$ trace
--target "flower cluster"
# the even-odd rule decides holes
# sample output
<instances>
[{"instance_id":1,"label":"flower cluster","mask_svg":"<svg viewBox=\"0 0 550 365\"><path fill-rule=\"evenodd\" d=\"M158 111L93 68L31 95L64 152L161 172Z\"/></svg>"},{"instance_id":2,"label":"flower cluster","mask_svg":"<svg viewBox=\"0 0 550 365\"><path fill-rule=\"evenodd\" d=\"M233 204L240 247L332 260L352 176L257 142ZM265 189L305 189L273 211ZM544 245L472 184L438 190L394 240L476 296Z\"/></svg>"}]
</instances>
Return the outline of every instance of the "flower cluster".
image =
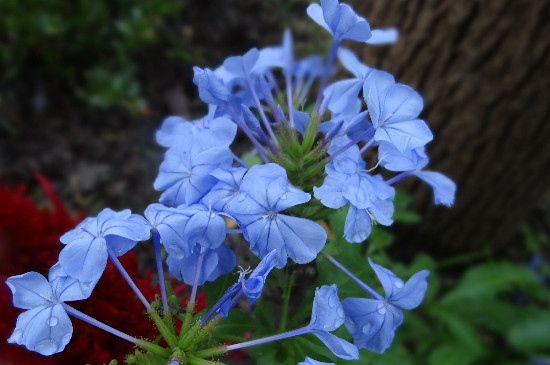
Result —
<instances>
[{"instance_id":1,"label":"flower cluster","mask_svg":"<svg viewBox=\"0 0 550 365\"><path fill-rule=\"evenodd\" d=\"M286 267L289 259L298 265L313 262L326 245L327 233L317 221L326 219L333 209L348 207L343 238L356 244L368 238L373 223L392 224L395 182L414 174L433 188L436 203L450 206L454 201L455 184L441 173L423 170L428 162L424 146L434 138L426 123L419 118L423 105L421 96L410 87L396 82L392 75L363 65L351 51L339 46L345 40L377 44L391 43L398 37L395 29L371 30L368 22L339 0L322 0L320 4L310 4L307 14L332 35L332 42L324 64L319 55L295 60L291 32L285 31L281 46L250 50L241 56L228 57L216 70L194 67L194 80L201 99L208 104L208 115L193 122L176 116L167 118L156 135L156 141L167 149L153 188L161 192L160 201L145 208L144 217L125 210L118 212L106 208L94 218L88 218L59 239L65 245L47 279L33 272L9 278L7 282L14 295L14 306L29 310L19 317L15 330L9 340L46 355L62 351L73 333L68 314L82 319L138 346L139 350L127 358L128 363L194 364L228 351L309 333L314 334L334 355L343 359L359 359L358 347L381 353L391 344L395 330L404 321L401 309L412 309L419 305L427 288L427 271L418 272L406 283L381 266L371 263L387 294L382 296L362 282L330 256L330 260L360 285L374 299L354 298L339 299L336 285L325 285L316 289L310 325L269 337L226 346L209 347L208 335L243 295L252 304L259 298L270 270ZM79 312L64 302L87 299L103 273L108 260L114 264L136 294L155 323L167 347L129 336ZM198 286L233 271L238 259L225 242L227 234L242 234L251 251L262 261L247 279L248 270L241 270L239 278L206 313L194 318L194 305ZM118 259L138 243L151 239L154 247L163 303L151 303L143 296ZM164 281L162 248L166 254L166 264L172 276L193 287L185 313L169 302ZM253 149L248 158L236 156L230 148L238 131L247 135ZM336 58L355 77L329 83ZM378 150L378 163L368 170L362 155L373 152L370 148ZM330 333L343 324L348 329L353 344ZM369 173L378 168L399 173L386 181L387 172ZM174 328L172 317L182 318L181 329ZM233 221L240 229L227 229L226 221Z\"/></svg>"}]
</instances>

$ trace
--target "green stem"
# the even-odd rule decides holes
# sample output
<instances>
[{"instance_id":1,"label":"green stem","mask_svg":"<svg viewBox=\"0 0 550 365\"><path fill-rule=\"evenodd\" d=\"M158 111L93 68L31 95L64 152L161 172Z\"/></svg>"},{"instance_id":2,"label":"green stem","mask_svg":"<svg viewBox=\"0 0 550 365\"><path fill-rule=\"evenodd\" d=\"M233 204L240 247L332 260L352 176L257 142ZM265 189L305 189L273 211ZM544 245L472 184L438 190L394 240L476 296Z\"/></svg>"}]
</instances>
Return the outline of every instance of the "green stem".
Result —
<instances>
[{"instance_id":1,"label":"green stem","mask_svg":"<svg viewBox=\"0 0 550 365\"><path fill-rule=\"evenodd\" d=\"M162 347L147 341L141 340L140 340L135 344L139 347L153 354L163 357L167 357L171 355L171 350L167 348Z\"/></svg>"},{"instance_id":2,"label":"green stem","mask_svg":"<svg viewBox=\"0 0 550 365\"><path fill-rule=\"evenodd\" d=\"M205 358L219 355L223 354L227 352L227 350L226 346L219 346L221 347L216 347L199 351L193 353L194 356L201 358Z\"/></svg>"},{"instance_id":3,"label":"green stem","mask_svg":"<svg viewBox=\"0 0 550 365\"><path fill-rule=\"evenodd\" d=\"M190 364L195 365L218 365L222 363L215 361L211 361L203 359L196 357L191 354L187 354Z\"/></svg>"},{"instance_id":4,"label":"green stem","mask_svg":"<svg viewBox=\"0 0 550 365\"><path fill-rule=\"evenodd\" d=\"M190 348L194 347L193 346L201 341L209 335L215 326L219 323L220 319L221 318L217 315L209 320L208 323L202 327L196 336L194 337L189 345Z\"/></svg>"},{"instance_id":5,"label":"green stem","mask_svg":"<svg viewBox=\"0 0 550 365\"><path fill-rule=\"evenodd\" d=\"M164 338L169 346L170 347L175 347L177 344L177 338L175 332L173 328L169 328L163 320L154 309L148 311L151 318L152 318L160 333Z\"/></svg>"},{"instance_id":6,"label":"green stem","mask_svg":"<svg viewBox=\"0 0 550 365\"><path fill-rule=\"evenodd\" d=\"M182 349L186 350L189 348L189 344L192 342L194 338L201 329L202 327L199 320L185 333L184 337L180 337L178 347Z\"/></svg>"},{"instance_id":7,"label":"green stem","mask_svg":"<svg viewBox=\"0 0 550 365\"><path fill-rule=\"evenodd\" d=\"M184 320L180 329L180 335L179 333L180 342L188 331L190 330L195 306L195 302L193 301L188 301Z\"/></svg>"},{"instance_id":8,"label":"green stem","mask_svg":"<svg viewBox=\"0 0 550 365\"><path fill-rule=\"evenodd\" d=\"M285 286L285 290L283 294L283 304L280 321L279 329L279 333L285 332L286 328L288 312L288 309L291 291L293 284L294 272L294 268L292 265L290 268L290 273L287 279Z\"/></svg>"}]
</instances>

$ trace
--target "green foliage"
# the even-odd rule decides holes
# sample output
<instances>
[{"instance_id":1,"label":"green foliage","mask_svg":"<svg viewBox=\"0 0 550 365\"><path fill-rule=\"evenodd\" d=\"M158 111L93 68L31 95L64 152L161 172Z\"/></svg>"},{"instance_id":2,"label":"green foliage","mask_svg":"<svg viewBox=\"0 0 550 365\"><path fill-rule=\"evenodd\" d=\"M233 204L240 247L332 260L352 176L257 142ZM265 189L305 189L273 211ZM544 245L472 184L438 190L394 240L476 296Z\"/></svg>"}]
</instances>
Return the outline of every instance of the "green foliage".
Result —
<instances>
[{"instance_id":1,"label":"green foliage","mask_svg":"<svg viewBox=\"0 0 550 365\"><path fill-rule=\"evenodd\" d=\"M38 2L27 0L5 0L0 3L0 40L2 45L0 53L0 82L4 85L12 85L22 78L31 78L35 82L46 81L59 87L73 89L79 98L96 107L104 108L116 105L125 107L132 111L137 111L144 103L140 96L139 84L136 79L136 69L132 67L134 55L145 47L155 44L158 40L156 29L161 26L166 16L180 10L185 2L174 0L155 0L140 2L130 0L92 1L79 0L75 1L53 0Z\"/></svg>"}]
</instances>

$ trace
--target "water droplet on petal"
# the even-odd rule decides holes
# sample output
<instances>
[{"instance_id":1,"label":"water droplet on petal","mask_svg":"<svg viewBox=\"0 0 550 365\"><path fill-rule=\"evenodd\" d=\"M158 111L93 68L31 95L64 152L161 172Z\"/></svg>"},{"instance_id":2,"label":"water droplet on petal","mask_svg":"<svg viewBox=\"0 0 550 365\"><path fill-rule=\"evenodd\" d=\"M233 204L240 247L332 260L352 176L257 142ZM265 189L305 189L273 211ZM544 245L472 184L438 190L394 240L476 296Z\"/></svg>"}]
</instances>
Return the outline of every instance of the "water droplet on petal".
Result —
<instances>
[{"instance_id":1,"label":"water droplet on petal","mask_svg":"<svg viewBox=\"0 0 550 365\"><path fill-rule=\"evenodd\" d=\"M235 199L239 202L240 202L244 201L247 197L247 194L243 192L240 192Z\"/></svg>"},{"instance_id":2,"label":"water droplet on petal","mask_svg":"<svg viewBox=\"0 0 550 365\"><path fill-rule=\"evenodd\" d=\"M287 199L287 195L286 194L282 194L280 197L281 200L286 200Z\"/></svg>"},{"instance_id":3,"label":"water droplet on petal","mask_svg":"<svg viewBox=\"0 0 550 365\"><path fill-rule=\"evenodd\" d=\"M339 307L337 310L337 314L340 318L344 318L344 311L342 307Z\"/></svg>"},{"instance_id":4,"label":"water droplet on petal","mask_svg":"<svg viewBox=\"0 0 550 365\"><path fill-rule=\"evenodd\" d=\"M366 335L370 332L373 327L371 323L366 323L368 324L365 324L362 328L361 332L365 335Z\"/></svg>"},{"instance_id":5,"label":"water droplet on petal","mask_svg":"<svg viewBox=\"0 0 550 365\"><path fill-rule=\"evenodd\" d=\"M43 355L48 356L58 351L58 346L56 341L50 338L42 341L38 343L35 347L35 351L36 351Z\"/></svg>"},{"instance_id":6,"label":"water droplet on petal","mask_svg":"<svg viewBox=\"0 0 550 365\"><path fill-rule=\"evenodd\" d=\"M61 346L63 347L68 344L72 336L72 333L69 333L64 336L63 337L61 341Z\"/></svg>"},{"instance_id":7,"label":"water droplet on petal","mask_svg":"<svg viewBox=\"0 0 550 365\"><path fill-rule=\"evenodd\" d=\"M344 320L342 319L336 319L334 322L333 327L331 328L335 328L335 329L339 327L343 324Z\"/></svg>"},{"instance_id":8,"label":"water droplet on petal","mask_svg":"<svg viewBox=\"0 0 550 365\"><path fill-rule=\"evenodd\" d=\"M337 296L336 294L332 294L328 299L328 305L331 309L332 308L336 305L337 301Z\"/></svg>"},{"instance_id":9,"label":"water droplet on petal","mask_svg":"<svg viewBox=\"0 0 550 365\"><path fill-rule=\"evenodd\" d=\"M377 312L380 314L385 314L387 309L386 308L385 304L383 303L381 303L377 305Z\"/></svg>"},{"instance_id":10,"label":"water droplet on petal","mask_svg":"<svg viewBox=\"0 0 550 365\"><path fill-rule=\"evenodd\" d=\"M350 333L350 334L354 334L354 333L356 330L356 326L354 321L349 317L348 316L345 320L345 323L346 327Z\"/></svg>"},{"instance_id":11,"label":"water droplet on petal","mask_svg":"<svg viewBox=\"0 0 550 365\"><path fill-rule=\"evenodd\" d=\"M53 327L57 325L59 321L57 317L53 316L51 317L47 320L47 324L51 327Z\"/></svg>"},{"instance_id":12,"label":"water droplet on petal","mask_svg":"<svg viewBox=\"0 0 550 365\"><path fill-rule=\"evenodd\" d=\"M395 281L394 284L396 288L401 289L403 286L403 282L401 281Z\"/></svg>"},{"instance_id":13,"label":"water droplet on petal","mask_svg":"<svg viewBox=\"0 0 550 365\"><path fill-rule=\"evenodd\" d=\"M214 212L210 212L208 216L211 220L212 219L216 217L216 213Z\"/></svg>"},{"instance_id":14,"label":"water droplet on petal","mask_svg":"<svg viewBox=\"0 0 550 365\"><path fill-rule=\"evenodd\" d=\"M14 343L21 344L21 339L23 334L23 330L21 329L16 329L8 340L9 343Z\"/></svg>"}]
</instances>

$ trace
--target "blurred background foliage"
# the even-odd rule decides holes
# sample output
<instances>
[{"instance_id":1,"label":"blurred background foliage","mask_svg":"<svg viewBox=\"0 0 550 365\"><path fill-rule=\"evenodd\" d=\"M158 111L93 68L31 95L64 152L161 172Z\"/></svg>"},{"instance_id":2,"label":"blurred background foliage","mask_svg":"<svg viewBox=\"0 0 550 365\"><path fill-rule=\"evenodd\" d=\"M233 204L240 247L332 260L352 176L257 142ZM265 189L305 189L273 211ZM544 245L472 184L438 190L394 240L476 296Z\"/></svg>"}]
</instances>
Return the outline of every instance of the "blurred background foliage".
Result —
<instances>
[{"instance_id":1,"label":"blurred background foliage","mask_svg":"<svg viewBox=\"0 0 550 365\"><path fill-rule=\"evenodd\" d=\"M490 100L479 109L470 106L486 99L453 94L463 86L492 95L489 86L506 91L512 87L501 75L518 75L518 65L530 65L535 71L518 78L517 92L495 95L501 102L531 113L543 108L541 113L524 116L523 121L547 122L548 106L530 97L545 94L536 88L548 80L539 73L550 60L548 42L538 36L525 52L505 53L508 34L543 34L548 24L534 19L547 11L549 1L528 5L501 6L496 0L462 3L443 1L433 8L421 1L372 2L349 1L376 26L398 25L402 37L395 47L365 51L367 64L394 72L400 81L410 83L426 96L426 119L436 132L434 168L454 177L461 175L457 204L463 208L458 218L440 208L431 208L428 220L408 209L412 198L401 194L396 212L396 226L389 231L376 227L365 245L350 245L341 240L344 212L335 213L330 223L334 232L327 250L369 284L380 289L365 257L391 268L404 279L425 267L431 271L427 296L419 309L406 312L404 324L398 329L393 346L383 355L366 354L371 364L550 364L550 267L549 262L550 196L538 193L549 177L544 168L547 148L530 154L519 144L533 139L521 137L509 144L494 138L494 131L481 128L481 134L466 136L466 126L474 123L461 112L495 111L479 122L510 131L488 120L519 120L514 110L499 113L498 103ZM0 4L0 180L9 185L24 183L37 192L33 174L38 171L47 176L71 210L85 210L91 216L107 205L115 209L129 208L140 212L159 195L151 188L163 154L154 142L154 132L166 115L179 114L192 120L206 111L192 83L192 65L215 68L229 55L241 54L250 48L277 44L285 27L293 29L298 56L323 51L328 35L307 19L304 10L309 2L304 0L262 2L245 0L191 2L174 0L51 1L3 0ZM318 271L307 265L297 272L299 283L291 294L306 305L291 308L289 328L307 322L313 291L303 292L305 287L332 283L339 277L340 297L366 295L345 279L329 261L319 258ZM281 322L271 304L280 301L281 291L268 292L255 307L233 312L217 331L222 340L230 330L245 333L252 330L257 337L278 331ZM250 348L252 358L262 358L262 363L295 363L294 359L318 353L317 360L336 361L314 337L284 341L275 347ZM498 161L489 168L532 179L514 186L508 176L484 179L488 166L475 170L475 161ZM489 208L506 218L483 222L484 206L471 203L488 197L496 204ZM468 49L482 57L471 60L477 80L466 69L454 68L453 60L463 60ZM207 302L234 281L234 275L208 286ZM493 197L491 189L475 190L474 177L505 186ZM534 156L528 163L511 164L496 146L518 155ZM476 235L476 229L501 233L495 242ZM483 45L481 37L495 34L496 41L487 46L489 53L477 52ZM414 233L418 224L439 229L427 236ZM494 31L476 31L476 19L485 19ZM456 105L461 111L434 113L438 105ZM431 72L407 71L415 62L426 65ZM467 169L457 169L468 154L475 156ZM279 286L285 279L281 272L268 279ZM464 236L451 243L449 236L458 236L467 222ZM468 142L448 149L462 135ZM414 197L419 188L412 183L407 187ZM495 68L484 59L495 54ZM532 129L538 138L545 138L542 129ZM521 189L538 196L517 195ZM436 235L449 229L444 241ZM449 77L439 78L436 70L442 70ZM512 209L500 206L499 201L514 205ZM461 15L469 22L454 21ZM482 75L497 75L487 80Z\"/></svg>"}]
</instances>

